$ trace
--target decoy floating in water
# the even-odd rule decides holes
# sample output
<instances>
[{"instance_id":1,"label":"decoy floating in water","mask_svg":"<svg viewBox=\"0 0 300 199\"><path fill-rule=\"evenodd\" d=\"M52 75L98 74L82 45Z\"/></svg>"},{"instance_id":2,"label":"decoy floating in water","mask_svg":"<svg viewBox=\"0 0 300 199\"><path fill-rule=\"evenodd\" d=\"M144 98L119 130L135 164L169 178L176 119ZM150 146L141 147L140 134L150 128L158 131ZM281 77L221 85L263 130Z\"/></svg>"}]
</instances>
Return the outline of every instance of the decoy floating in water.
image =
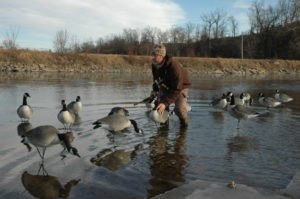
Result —
<instances>
[{"instance_id":1,"label":"decoy floating in water","mask_svg":"<svg viewBox=\"0 0 300 199\"><path fill-rule=\"evenodd\" d=\"M93 122L94 127L92 128L95 129L101 127L103 127L109 130L110 131L119 132L125 129L130 127L132 124L136 133L142 133L143 131L142 129L138 128L137 122L135 120L127 118L128 112L126 109L118 107L114 107L107 116L104 117L97 120L98 121Z\"/></svg>"},{"instance_id":2,"label":"decoy floating in water","mask_svg":"<svg viewBox=\"0 0 300 199\"><path fill-rule=\"evenodd\" d=\"M282 104L282 103L278 101L271 97L265 97L265 95L264 94L260 92L259 95L259 100L258 98L259 104L260 104L268 108L273 108L278 106Z\"/></svg>"},{"instance_id":3,"label":"decoy floating in water","mask_svg":"<svg viewBox=\"0 0 300 199\"><path fill-rule=\"evenodd\" d=\"M280 102L285 103L289 102L293 100L293 98L288 95L284 93L280 93L278 89L275 91L275 93L274 98Z\"/></svg>"},{"instance_id":4,"label":"decoy floating in water","mask_svg":"<svg viewBox=\"0 0 300 199\"><path fill-rule=\"evenodd\" d=\"M227 96L223 93L222 97L213 99L210 103L211 106L216 109L224 109L226 108L228 103L227 98Z\"/></svg>"}]
</instances>

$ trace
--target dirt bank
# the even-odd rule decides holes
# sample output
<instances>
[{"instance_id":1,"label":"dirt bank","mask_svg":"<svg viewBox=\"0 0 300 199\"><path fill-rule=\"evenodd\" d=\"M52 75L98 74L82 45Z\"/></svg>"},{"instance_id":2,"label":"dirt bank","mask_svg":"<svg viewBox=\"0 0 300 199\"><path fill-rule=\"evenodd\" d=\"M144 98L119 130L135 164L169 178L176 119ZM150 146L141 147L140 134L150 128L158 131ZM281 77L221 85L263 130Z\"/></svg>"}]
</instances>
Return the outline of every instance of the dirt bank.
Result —
<instances>
[{"instance_id":1,"label":"dirt bank","mask_svg":"<svg viewBox=\"0 0 300 199\"><path fill-rule=\"evenodd\" d=\"M96 72L103 72L120 73L124 72L137 73L150 73L150 69L151 57L147 56L106 55L98 54L68 54L60 55L49 52L22 50L15 52L13 57L6 51L2 49L0 51L0 72L28 72L55 71L60 72L64 71L85 73ZM219 74L220 75L247 75L288 74L300 74L300 60L264 60L242 59L209 58L177 57L178 60L187 68L191 75Z\"/></svg>"}]
</instances>

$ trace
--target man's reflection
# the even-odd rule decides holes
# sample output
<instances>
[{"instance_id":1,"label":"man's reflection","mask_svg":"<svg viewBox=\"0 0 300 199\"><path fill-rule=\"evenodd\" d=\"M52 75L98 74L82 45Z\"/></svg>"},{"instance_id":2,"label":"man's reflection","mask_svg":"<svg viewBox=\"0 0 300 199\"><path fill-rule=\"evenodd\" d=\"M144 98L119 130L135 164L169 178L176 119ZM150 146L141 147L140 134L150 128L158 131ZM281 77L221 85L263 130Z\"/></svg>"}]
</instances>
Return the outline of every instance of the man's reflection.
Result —
<instances>
[{"instance_id":1,"label":"man's reflection","mask_svg":"<svg viewBox=\"0 0 300 199\"><path fill-rule=\"evenodd\" d=\"M66 198L68 197L73 186L77 185L77 184L80 180L73 179L68 182L63 186L60 182L58 177L54 176L50 176L45 169L43 164L41 164L37 175L35 175L31 174L26 171L22 174L21 180L24 187L31 195L38 198L50 199L59 198L57 197Z\"/></svg>"},{"instance_id":2,"label":"man's reflection","mask_svg":"<svg viewBox=\"0 0 300 199\"><path fill-rule=\"evenodd\" d=\"M168 136L170 132L167 126L162 128L159 128L157 134L151 138L149 142L150 148L150 152L149 156L152 161L152 166L151 164L150 170L152 177L149 181L152 187L148 191L148 199L156 195L163 193L168 190L172 189L180 185L185 181L184 172L187 160L185 153L185 149L186 133L187 129L182 127L176 136L175 140L171 140Z\"/></svg>"}]
</instances>

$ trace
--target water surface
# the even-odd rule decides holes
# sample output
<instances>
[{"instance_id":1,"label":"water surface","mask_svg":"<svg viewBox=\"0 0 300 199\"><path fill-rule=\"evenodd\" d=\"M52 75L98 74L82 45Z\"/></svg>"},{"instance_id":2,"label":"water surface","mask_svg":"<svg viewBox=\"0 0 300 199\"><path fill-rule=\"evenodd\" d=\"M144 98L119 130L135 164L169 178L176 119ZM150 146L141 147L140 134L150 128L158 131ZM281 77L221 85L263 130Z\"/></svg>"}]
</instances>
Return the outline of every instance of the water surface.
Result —
<instances>
[{"instance_id":1,"label":"water surface","mask_svg":"<svg viewBox=\"0 0 300 199\"><path fill-rule=\"evenodd\" d=\"M147 118L146 107L142 104L133 107L133 103L147 97L151 88L151 76L114 74L70 74L44 73L23 75L18 73L13 74L2 74L0 80L0 130L0 169L2 176L0 183L1 191L0 198L32 198L39 190L46 189L50 194L73 198L148 198L167 191L190 181L199 179L208 181L227 182L233 180L239 183L271 190L285 188L300 167L300 102L300 82L298 78L283 77L249 78L227 77L192 77L192 84L189 101L192 107L190 114L190 126L186 129L181 129L176 116L171 116L169 127L159 127ZM30 123L33 127L50 124L62 130L63 125L57 120L57 114L61 108L60 101L65 98L68 103L80 94L83 104L83 109L73 130L75 138L72 144L78 149L81 158L69 154L63 161L59 155L63 147L57 145L47 149L43 167L40 167L41 160L35 148L30 153L22 143L18 131L24 127L16 113L16 109L21 104L23 92L29 92L32 97L27 100L34 110ZM255 99L253 108L264 114L260 117L245 121L241 121L239 130L236 129L237 121L226 112L213 109L209 104L212 98L229 91L239 93L245 91L251 93ZM104 129L92 130L92 122L106 115L113 106L123 106L129 110L130 118L135 119L144 130L144 134L136 134L132 128L122 133L113 134ZM263 92L272 96L276 88L292 96L295 100L279 108L267 110L256 103L258 93ZM53 182L59 189L53 190L46 185ZM25 187L21 180L28 182Z\"/></svg>"}]
</instances>

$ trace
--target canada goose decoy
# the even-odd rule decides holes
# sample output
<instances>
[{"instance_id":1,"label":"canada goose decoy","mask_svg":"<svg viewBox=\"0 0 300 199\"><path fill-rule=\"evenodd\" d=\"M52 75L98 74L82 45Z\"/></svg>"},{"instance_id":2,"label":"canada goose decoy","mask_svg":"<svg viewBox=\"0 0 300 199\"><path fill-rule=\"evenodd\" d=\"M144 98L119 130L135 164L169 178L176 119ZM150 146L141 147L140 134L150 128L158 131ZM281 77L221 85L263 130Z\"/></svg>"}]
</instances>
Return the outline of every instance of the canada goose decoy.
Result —
<instances>
[{"instance_id":1,"label":"canada goose decoy","mask_svg":"<svg viewBox=\"0 0 300 199\"><path fill-rule=\"evenodd\" d=\"M280 93L278 89L275 91L275 96L274 94L275 99L279 101L280 102L285 103L289 102L293 100L293 98L288 95L284 93Z\"/></svg>"},{"instance_id":2,"label":"canada goose decoy","mask_svg":"<svg viewBox=\"0 0 300 199\"><path fill-rule=\"evenodd\" d=\"M56 128L50 125L42 125L44 126L39 126L28 131L26 133L23 137L22 143L32 144L36 147L41 158L44 159L45 152L47 147L58 144L62 144L63 148L64 148L62 152L61 151L61 155L64 159L65 155L62 154L65 152L66 148L68 152L79 157L78 150L74 147L72 147L71 143L74 139L73 133L71 132L64 133L60 133ZM42 147L42 154L40 151L38 147Z\"/></svg>"},{"instance_id":3,"label":"canada goose decoy","mask_svg":"<svg viewBox=\"0 0 300 199\"><path fill-rule=\"evenodd\" d=\"M17 127L17 131L19 136L23 138L25 135L26 137L26 133L33 128L32 124L28 122L24 122L20 123ZM32 149L33 148L29 145L31 144L26 143L22 143L27 147L27 149L29 153Z\"/></svg>"},{"instance_id":4,"label":"canada goose decoy","mask_svg":"<svg viewBox=\"0 0 300 199\"><path fill-rule=\"evenodd\" d=\"M27 99L29 96L30 98L29 92L28 94L27 92L23 94L23 101L22 105L19 106L17 110L17 113L19 117L20 117L22 121L28 121L31 117L33 113L33 110L29 104L28 106Z\"/></svg>"},{"instance_id":5,"label":"canada goose decoy","mask_svg":"<svg viewBox=\"0 0 300 199\"><path fill-rule=\"evenodd\" d=\"M76 101L73 101L68 104L67 107L68 110L76 115L78 115L82 108L82 104L80 96L77 96L76 99Z\"/></svg>"},{"instance_id":6,"label":"canada goose decoy","mask_svg":"<svg viewBox=\"0 0 300 199\"><path fill-rule=\"evenodd\" d=\"M156 108L156 107L150 111L149 115L150 119L157 123L163 124L167 122L169 118L169 112L167 110L163 110L165 111L161 114L159 114Z\"/></svg>"},{"instance_id":7,"label":"canada goose decoy","mask_svg":"<svg viewBox=\"0 0 300 199\"><path fill-rule=\"evenodd\" d=\"M75 115L69 111L68 110L66 105L65 100L61 100L62 108L58 114L57 117L60 122L64 125L65 129L70 129L70 126L74 123L75 119Z\"/></svg>"},{"instance_id":8,"label":"canada goose decoy","mask_svg":"<svg viewBox=\"0 0 300 199\"><path fill-rule=\"evenodd\" d=\"M265 95L264 94L260 92L259 95L259 100L258 98L259 104L260 104L268 108L273 108L278 106L282 104L282 103L278 101L271 97L265 97Z\"/></svg>"},{"instance_id":9,"label":"canada goose decoy","mask_svg":"<svg viewBox=\"0 0 300 199\"><path fill-rule=\"evenodd\" d=\"M108 115L113 115L114 114L126 116L129 116L129 111L126 109L122 107L113 107L109 113Z\"/></svg>"},{"instance_id":10,"label":"canada goose decoy","mask_svg":"<svg viewBox=\"0 0 300 199\"><path fill-rule=\"evenodd\" d=\"M228 106L228 111L232 117L233 117L239 120L238 121L237 128L239 128L239 124L241 119L246 119L253 118L259 116L259 113L251 109L246 106L238 104L236 106L235 102L235 98L233 94L231 97L230 104L229 108Z\"/></svg>"},{"instance_id":11,"label":"canada goose decoy","mask_svg":"<svg viewBox=\"0 0 300 199\"><path fill-rule=\"evenodd\" d=\"M223 92L223 94L221 98L219 98L213 99L210 103L210 105L214 108L218 109L222 109L226 108L227 104L228 104L227 97Z\"/></svg>"},{"instance_id":12,"label":"canada goose decoy","mask_svg":"<svg viewBox=\"0 0 300 199\"><path fill-rule=\"evenodd\" d=\"M106 116L97 120L98 121L93 122L94 127L92 128L95 129L101 127L103 127L109 130L110 131L118 132L130 127L132 124L136 133L142 133L143 131L142 129L138 128L138 126L135 120L131 119L128 119L126 115L126 111L122 109L118 108L112 109L113 110L119 110L116 112L112 112L112 111Z\"/></svg>"},{"instance_id":13,"label":"canada goose decoy","mask_svg":"<svg viewBox=\"0 0 300 199\"><path fill-rule=\"evenodd\" d=\"M139 102L134 103L134 106L138 105L136 104L144 103L148 109L153 109L155 107L155 103L157 99L156 98L156 97L151 96L146 98L145 99Z\"/></svg>"}]
</instances>

